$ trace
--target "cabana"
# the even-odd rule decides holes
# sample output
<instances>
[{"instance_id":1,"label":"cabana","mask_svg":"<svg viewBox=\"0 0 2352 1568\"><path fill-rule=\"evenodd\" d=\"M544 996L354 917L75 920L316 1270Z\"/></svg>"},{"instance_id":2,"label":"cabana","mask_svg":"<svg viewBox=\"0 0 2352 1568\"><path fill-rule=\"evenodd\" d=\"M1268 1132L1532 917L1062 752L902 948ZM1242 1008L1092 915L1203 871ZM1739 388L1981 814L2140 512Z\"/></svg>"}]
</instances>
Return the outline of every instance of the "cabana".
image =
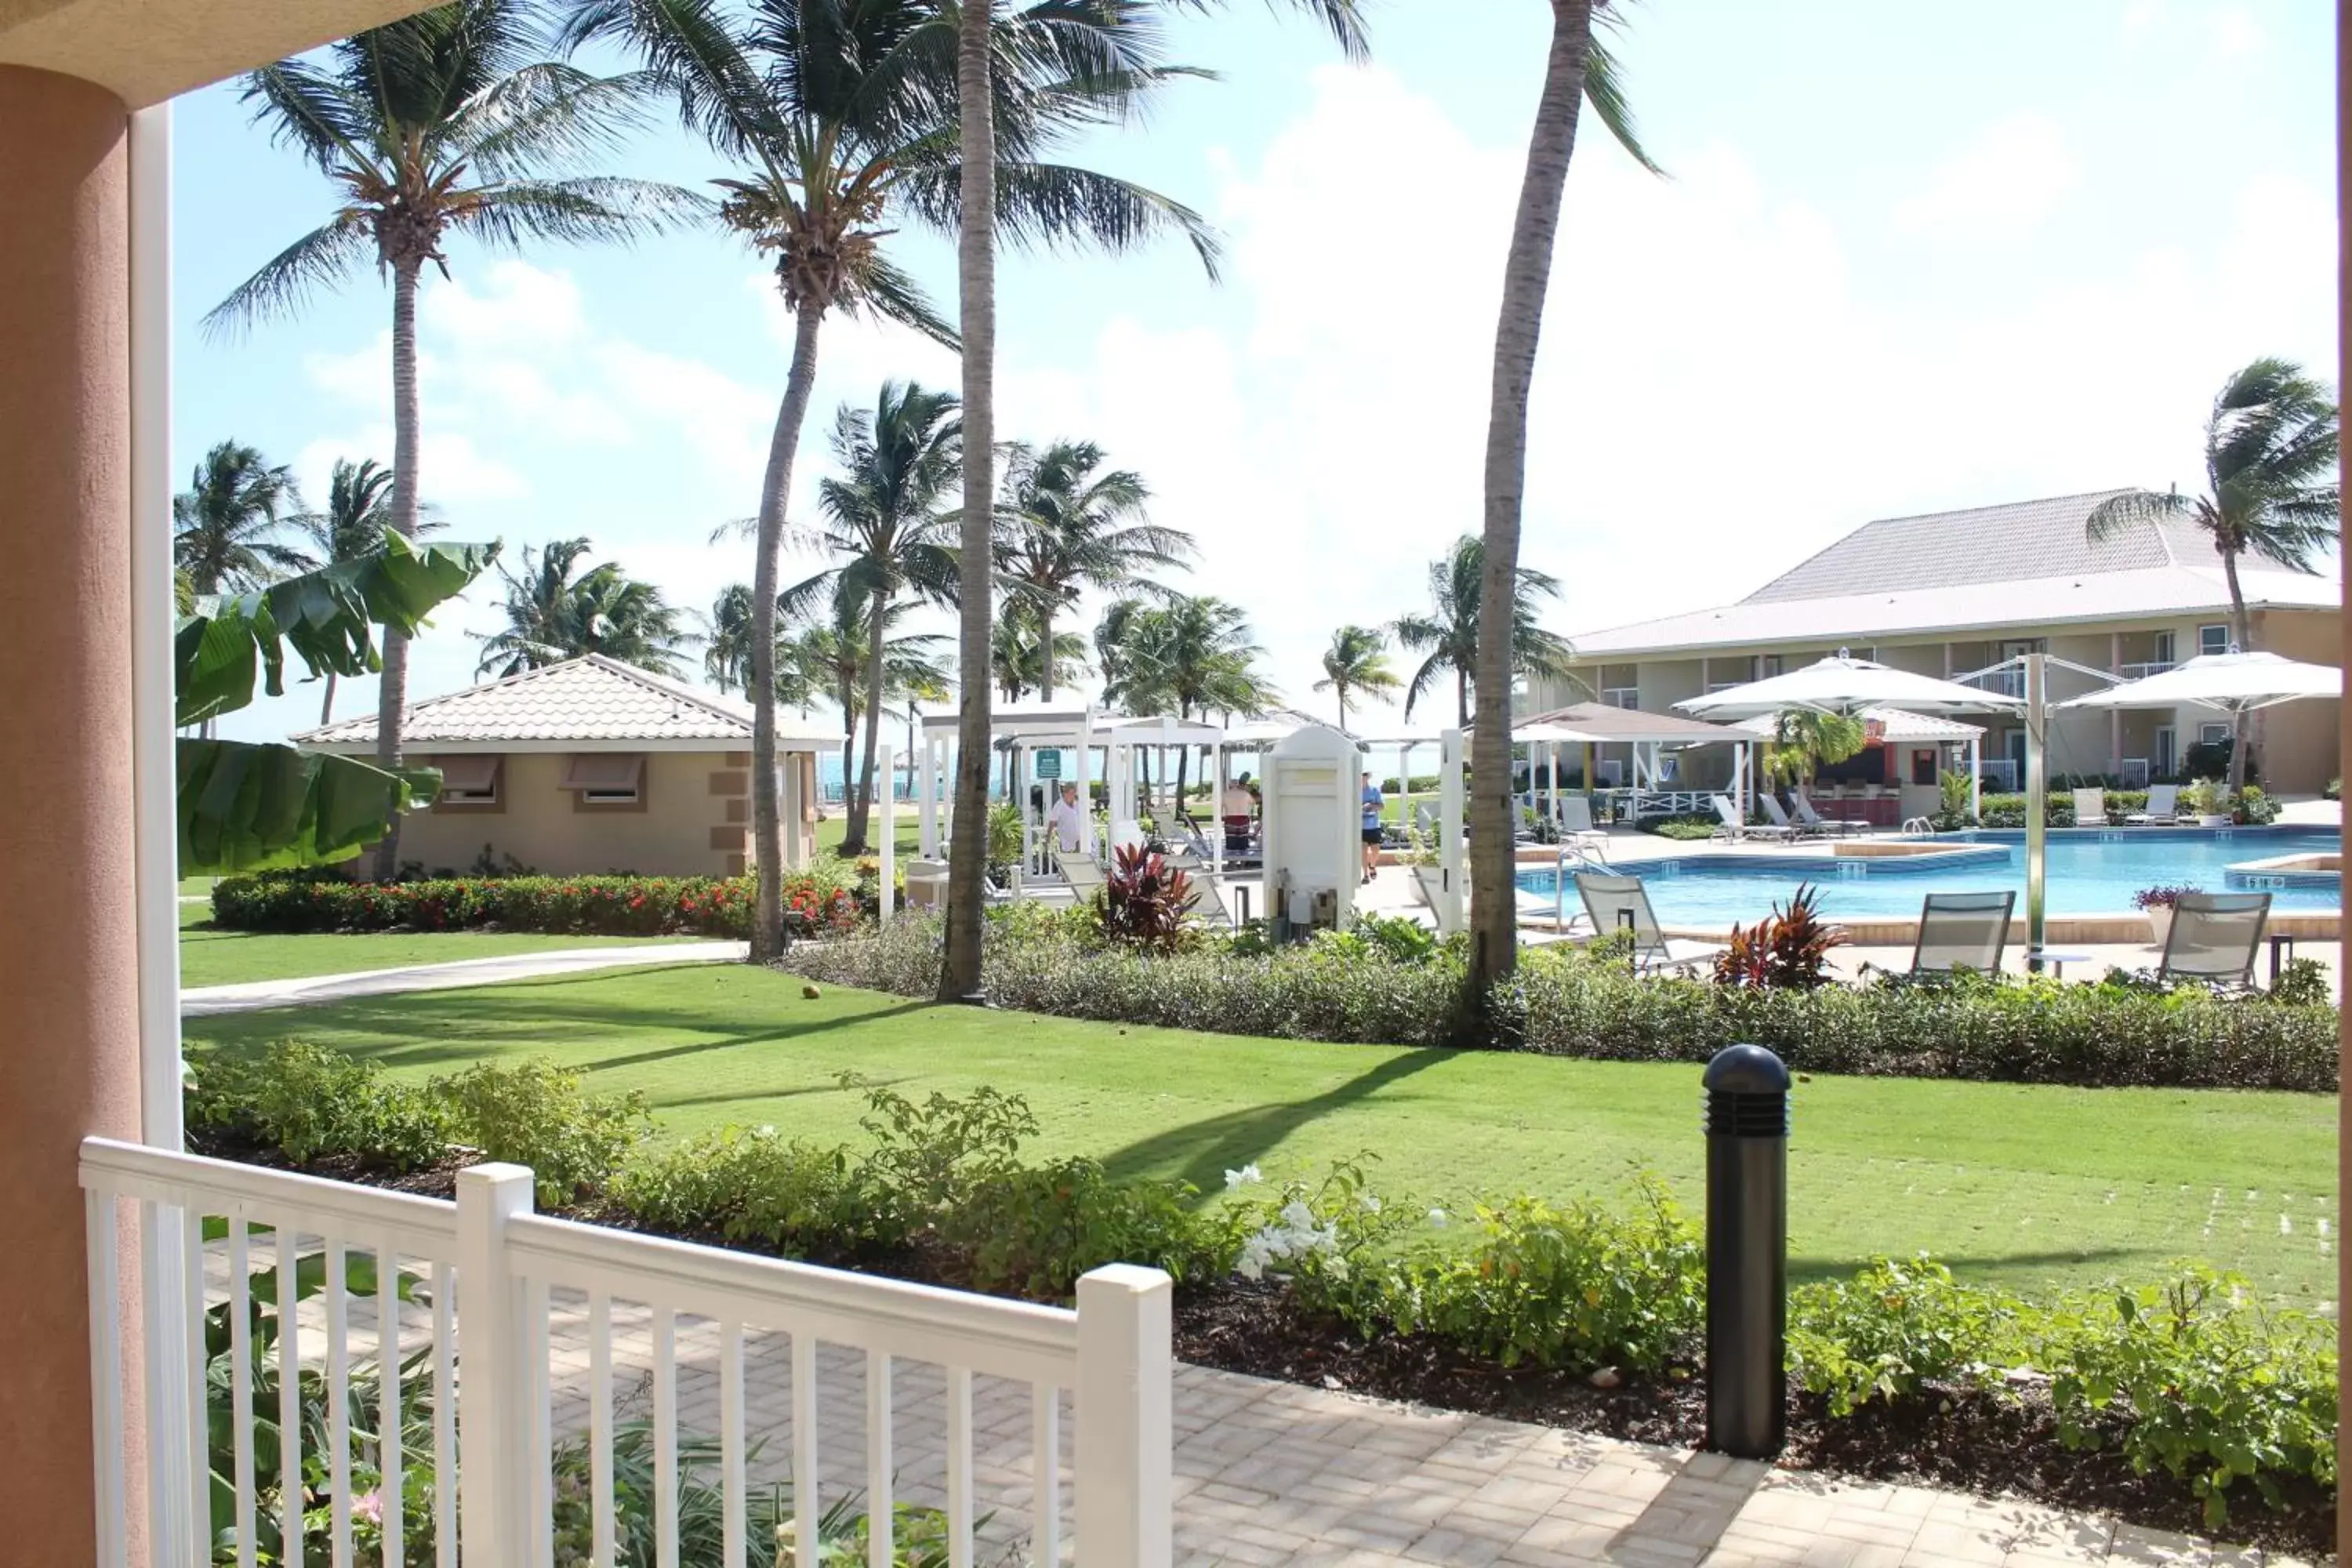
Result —
<instances>
[{"instance_id":1,"label":"cabana","mask_svg":"<svg viewBox=\"0 0 2352 1568\"><path fill-rule=\"evenodd\" d=\"M1881 748L1882 786L1891 794L1858 797L1815 794L1811 797L1832 819L1866 821L1881 827L1934 814L1941 805L1940 774L1958 770L1959 753L1965 754L1965 774L1970 782L1972 816L1979 797L1979 757L1984 728L1941 716L1917 713L1889 707L1869 707L1853 712L1865 728L1865 749ZM1759 714L1733 726L1768 741L1776 733L1778 714ZM1922 752L1933 757L1928 778L1918 778ZM1886 802L1885 811L1875 810L1879 801Z\"/></svg>"},{"instance_id":2,"label":"cabana","mask_svg":"<svg viewBox=\"0 0 2352 1568\"><path fill-rule=\"evenodd\" d=\"M1681 776L1680 753L1711 744L1735 747L1729 782L1744 812L1749 804L1748 755L1756 737L1746 731L1723 725L1597 702L1573 704L1528 716L1514 723L1514 741L1552 747L1554 805L1557 798L1558 748L1563 744L1582 744L1585 793L1604 800L1618 821L1638 821L1643 816L1705 814L1714 790ZM1596 788L1596 752L1601 745L1628 746L1632 778L1623 785ZM1533 807L1537 789L1531 752L1527 802Z\"/></svg>"}]
</instances>

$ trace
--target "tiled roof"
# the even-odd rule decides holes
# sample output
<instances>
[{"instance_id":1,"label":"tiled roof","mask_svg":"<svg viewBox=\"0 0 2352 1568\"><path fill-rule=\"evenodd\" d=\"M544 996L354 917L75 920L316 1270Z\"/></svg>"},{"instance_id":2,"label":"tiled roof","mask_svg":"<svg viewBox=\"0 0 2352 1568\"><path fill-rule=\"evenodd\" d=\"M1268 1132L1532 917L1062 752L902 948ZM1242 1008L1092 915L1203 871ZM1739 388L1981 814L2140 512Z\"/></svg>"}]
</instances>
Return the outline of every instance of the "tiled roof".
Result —
<instances>
[{"instance_id":1,"label":"tiled roof","mask_svg":"<svg viewBox=\"0 0 2352 1568\"><path fill-rule=\"evenodd\" d=\"M2219 559L2203 535L2188 521L2136 522L2099 543L2088 541L2085 525L2091 511L2118 490L2102 491L1869 522L1732 605L1571 636L1580 659L1739 646L1868 644L1875 638L2221 611L2230 604ZM2249 606L2334 607L2341 596L2334 575L2305 576L2257 563L2241 563L2241 576Z\"/></svg>"},{"instance_id":2,"label":"tiled roof","mask_svg":"<svg viewBox=\"0 0 2352 1568\"><path fill-rule=\"evenodd\" d=\"M2086 520L2100 503L2125 491L2105 491L1870 521L1747 596L1743 604L1835 597L1874 590L1901 590L2188 564L2176 552L2175 531L2145 521L2129 524L2111 538L2093 543L2086 536Z\"/></svg>"},{"instance_id":3,"label":"tiled roof","mask_svg":"<svg viewBox=\"0 0 2352 1568\"><path fill-rule=\"evenodd\" d=\"M404 746L418 750L443 743L712 741L745 747L752 733L750 710L600 655L593 654L411 704L403 730ZM374 745L377 720L371 714L292 736L296 743L324 746Z\"/></svg>"}]
</instances>

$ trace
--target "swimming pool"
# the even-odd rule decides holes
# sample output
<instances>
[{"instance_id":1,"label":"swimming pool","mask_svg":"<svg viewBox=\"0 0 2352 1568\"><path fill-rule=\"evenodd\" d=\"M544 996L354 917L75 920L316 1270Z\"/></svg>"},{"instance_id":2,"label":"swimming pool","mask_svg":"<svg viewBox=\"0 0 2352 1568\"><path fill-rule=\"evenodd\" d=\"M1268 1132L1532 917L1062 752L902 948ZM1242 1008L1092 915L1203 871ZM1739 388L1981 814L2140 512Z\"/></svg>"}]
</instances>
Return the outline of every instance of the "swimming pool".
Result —
<instances>
[{"instance_id":1,"label":"swimming pool","mask_svg":"<svg viewBox=\"0 0 2352 1568\"><path fill-rule=\"evenodd\" d=\"M1941 836L1936 842L1979 847L1965 862L1921 865L1917 859L1832 858L1827 850L1800 858L1777 852L1678 857L1625 863L1624 869L1643 875L1661 921L1671 925L1717 926L1751 921L1808 881L1818 887L1823 913L1845 918L1916 916L1927 892L2018 889L2021 914L2024 859L2021 830L1990 830ZM2336 829L2267 827L2223 829L2054 829L2048 835L2047 907L2053 914L2101 914L2130 910L2135 891L2156 884L2191 885L2213 892L2248 884L2226 875L2231 864L2302 853L2334 853L2341 844ZM2332 911L2339 905L2339 889L2274 878L2252 883L2273 892L2274 909ZM1552 867L1533 867L1517 874L1518 886L1547 900L1553 896L1556 874Z\"/></svg>"}]
</instances>

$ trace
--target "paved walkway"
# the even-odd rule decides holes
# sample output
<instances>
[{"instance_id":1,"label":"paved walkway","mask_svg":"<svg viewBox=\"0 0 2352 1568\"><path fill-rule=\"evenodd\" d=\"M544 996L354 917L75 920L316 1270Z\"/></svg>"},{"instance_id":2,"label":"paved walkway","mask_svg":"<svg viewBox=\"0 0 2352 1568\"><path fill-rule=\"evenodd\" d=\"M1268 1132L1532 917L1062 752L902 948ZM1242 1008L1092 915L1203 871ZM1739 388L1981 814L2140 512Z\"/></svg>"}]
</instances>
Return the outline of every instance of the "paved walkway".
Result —
<instances>
[{"instance_id":1,"label":"paved walkway","mask_svg":"<svg viewBox=\"0 0 2352 1568\"><path fill-rule=\"evenodd\" d=\"M196 1016L333 1002L353 998L491 984L620 967L742 962L748 955L748 943L740 941L555 950L362 972L243 983L184 990L180 995L183 1016Z\"/></svg>"}]
</instances>

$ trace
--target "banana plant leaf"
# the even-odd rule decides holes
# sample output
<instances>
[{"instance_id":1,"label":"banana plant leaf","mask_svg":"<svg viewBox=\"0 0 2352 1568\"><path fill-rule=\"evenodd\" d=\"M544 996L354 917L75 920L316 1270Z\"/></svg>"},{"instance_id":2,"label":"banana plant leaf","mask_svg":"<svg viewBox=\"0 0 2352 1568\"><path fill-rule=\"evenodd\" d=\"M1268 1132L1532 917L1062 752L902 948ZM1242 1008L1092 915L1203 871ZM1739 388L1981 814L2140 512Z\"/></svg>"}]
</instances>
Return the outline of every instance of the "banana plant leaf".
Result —
<instances>
[{"instance_id":1,"label":"banana plant leaf","mask_svg":"<svg viewBox=\"0 0 2352 1568\"><path fill-rule=\"evenodd\" d=\"M417 544L388 529L382 551L276 582L251 593L204 601L179 622L175 638L175 724L185 727L250 704L258 679L270 696L283 695L285 648L289 646L313 676L360 677L381 668L374 628L382 625L413 636L431 611L457 594L490 565L499 553L499 544Z\"/></svg>"},{"instance_id":2,"label":"banana plant leaf","mask_svg":"<svg viewBox=\"0 0 2352 1568\"><path fill-rule=\"evenodd\" d=\"M432 801L441 786L437 769L404 769L394 773L353 758L303 752L287 745L183 738L177 744L179 868L182 876L217 875L294 866L328 864L352 858L379 839L394 814Z\"/></svg>"}]
</instances>

